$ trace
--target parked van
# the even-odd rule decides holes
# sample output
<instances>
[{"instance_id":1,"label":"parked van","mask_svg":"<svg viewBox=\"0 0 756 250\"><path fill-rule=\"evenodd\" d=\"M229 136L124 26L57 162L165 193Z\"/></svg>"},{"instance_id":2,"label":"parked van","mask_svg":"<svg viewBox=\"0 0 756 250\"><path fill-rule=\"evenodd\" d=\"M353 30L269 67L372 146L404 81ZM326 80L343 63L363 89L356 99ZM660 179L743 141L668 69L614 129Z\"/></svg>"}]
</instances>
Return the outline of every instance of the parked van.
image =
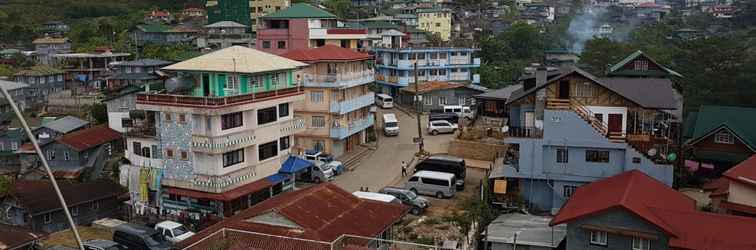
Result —
<instances>
[{"instance_id":1,"label":"parked van","mask_svg":"<svg viewBox=\"0 0 756 250\"><path fill-rule=\"evenodd\" d=\"M171 244L163 236L160 232L150 228L133 224L124 224L117 226L113 236L113 241L125 246L129 249L148 250L166 250L171 249Z\"/></svg>"},{"instance_id":2,"label":"parked van","mask_svg":"<svg viewBox=\"0 0 756 250\"><path fill-rule=\"evenodd\" d=\"M383 117L383 125L384 135L389 136L395 136L399 134L399 128L398 121L394 113L390 113L388 114L384 114Z\"/></svg>"},{"instance_id":3,"label":"parked van","mask_svg":"<svg viewBox=\"0 0 756 250\"><path fill-rule=\"evenodd\" d=\"M439 109L435 109L431 110L431 113L437 113L435 114L446 113L452 113L456 114L459 118L464 118L470 120L474 119L475 114L473 109L472 108L467 106L453 105L446 105Z\"/></svg>"},{"instance_id":4,"label":"parked van","mask_svg":"<svg viewBox=\"0 0 756 250\"><path fill-rule=\"evenodd\" d=\"M455 184L456 180L453 174L433 171L419 171L413 175L405 185L405 187L414 193L432 196L439 198L450 198L454 196L456 192Z\"/></svg>"},{"instance_id":5,"label":"parked van","mask_svg":"<svg viewBox=\"0 0 756 250\"><path fill-rule=\"evenodd\" d=\"M376 94L375 99L377 107L378 106L385 109L389 108L393 108L393 99L391 96L384 94Z\"/></svg>"},{"instance_id":6,"label":"parked van","mask_svg":"<svg viewBox=\"0 0 756 250\"><path fill-rule=\"evenodd\" d=\"M356 192L351 193L355 196L362 199L372 200L381 202L390 203L402 204L402 202L397 198L391 195L379 193L371 192L356 191Z\"/></svg>"},{"instance_id":7,"label":"parked van","mask_svg":"<svg viewBox=\"0 0 756 250\"><path fill-rule=\"evenodd\" d=\"M457 157L449 155L433 155L419 162L414 168L416 172L421 171L432 171L448 173L453 174L456 180L455 186L456 185L457 190L464 190L464 186L465 184L464 180L466 176L466 164L464 159Z\"/></svg>"},{"instance_id":8,"label":"parked van","mask_svg":"<svg viewBox=\"0 0 756 250\"><path fill-rule=\"evenodd\" d=\"M443 120L453 124L458 124L459 120L459 116L457 114L453 113L431 113L429 116L429 123L433 121Z\"/></svg>"}]
</instances>

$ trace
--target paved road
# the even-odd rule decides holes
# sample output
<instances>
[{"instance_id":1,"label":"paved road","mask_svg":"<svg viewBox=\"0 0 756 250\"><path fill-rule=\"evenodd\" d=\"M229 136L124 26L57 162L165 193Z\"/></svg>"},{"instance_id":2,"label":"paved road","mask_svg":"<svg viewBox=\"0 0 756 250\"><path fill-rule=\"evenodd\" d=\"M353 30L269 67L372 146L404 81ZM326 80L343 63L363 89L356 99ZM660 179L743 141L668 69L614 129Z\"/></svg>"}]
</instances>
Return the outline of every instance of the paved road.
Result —
<instances>
[{"instance_id":1,"label":"paved road","mask_svg":"<svg viewBox=\"0 0 756 250\"><path fill-rule=\"evenodd\" d=\"M387 113L392 113L396 114L399 121L400 131L399 136L393 137L384 137L380 132L379 145L377 150L363 160L361 164L353 171L345 173L337 177L333 182L342 188L350 192L357 191L362 187L368 187L370 191L376 191L399 180L401 176L401 160L409 162L418 149L418 145L411 142L412 138L417 136L417 126L416 119L397 109L380 109L376 115L376 129L381 130L382 114ZM435 136L424 134L426 151L433 153L446 152L448 148L449 142L453 137L453 134L447 134ZM427 125L427 118L421 118L423 130Z\"/></svg>"}]
</instances>

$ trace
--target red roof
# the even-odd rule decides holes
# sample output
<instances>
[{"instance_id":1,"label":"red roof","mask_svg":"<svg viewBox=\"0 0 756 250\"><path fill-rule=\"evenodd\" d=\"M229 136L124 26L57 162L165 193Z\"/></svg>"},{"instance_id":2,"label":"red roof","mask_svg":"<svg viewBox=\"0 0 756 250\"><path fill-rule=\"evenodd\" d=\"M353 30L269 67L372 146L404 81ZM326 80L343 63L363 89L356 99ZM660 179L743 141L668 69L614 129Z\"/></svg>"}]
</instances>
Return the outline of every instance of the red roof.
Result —
<instances>
[{"instance_id":1,"label":"red roof","mask_svg":"<svg viewBox=\"0 0 756 250\"><path fill-rule=\"evenodd\" d=\"M353 61L366 60L371 57L367 54L358 52L352 49L344 48L332 44L328 44L317 48L293 50L283 54L280 56L290 59L298 61L310 63L314 62L337 61Z\"/></svg>"},{"instance_id":2,"label":"red roof","mask_svg":"<svg viewBox=\"0 0 756 250\"><path fill-rule=\"evenodd\" d=\"M81 130L68 134L62 136L55 141L66 145L78 151L86 150L121 138L121 134L105 125L101 125Z\"/></svg>"},{"instance_id":3,"label":"red roof","mask_svg":"<svg viewBox=\"0 0 756 250\"><path fill-rule=\"evenodd\" d=\"M695 201L638 170L633 170L579 187L550 223L550 225L562 224L582 217L602 212L615 207L625 208L651 223L658 226L667 233L675 235L675 231L651 213L650 208L655 207L683 211L695 211Z\"/></svg>"},{"instance_id":4,"label":"red roof","mask_svg":"<svg viewBox=\"0 0 756 250\"><path fill-rule=\"evenodd\" d=\"M737 181L750 186L756 188L756 155L754 155L749 158L743 161L730 169L722 175L733 181Z\"/></svg>"},{"instance_id":5,"label":"red roof","mask_svg":"<svg viewBox=\"0 0 756 250\"><path fill-rule=\"evenodd\" d=\"M360 199L347 192L331 183L325 183L296 191L284 193L262 202L206 229L201 231L194 236L180 243L183 247L202 241L206 237L222 229L242 230L264 234L327 242L332 242L340 236L346 234L369 237L375 237L395 223L407 212L408 208L404 205ZM256 216L266 214L272 212L297 225L297 227L283 226L252 221ZM300 245L306 243L296 243L288 242L295 245L285 247L288 249L313 249ZM241 240L236 244L245 244L252 241L249 237L259 237L259 235L252 235ZM244 249L281 249L276 247L257 246Z\"/></svg>"},{"instance_id":6,"label":"red roof","mask_svg":"<svg viewBox=\"0 0 756 250\"><path fill-rule=\"evenodd\" d=\"M676 232L677 237L671 237L668 244L670 248L712 250L749 250L756 249L756 237L753 236L753 230L756 229L756 218L717 214L695 211L679 211L656 208L651 208L652 213Z\"/></svg>"},{"instance_id":7,"label":"red roof","mask_svg":"<svg viewBox=\"0 0 756 250\"><path fill-rule=\"evenodd\" d=\"M164 190L166 193L195 198L210 199L222 201L231 201L236 199L244 195L254 193L274 185L264 177L263 179L247 184L223 193L210 193L198 191L179 188L167 187Z\"/></svg>"},{"instance_id":8,"label":"red roof","mask_svg":"<svg viewBox=\"0 0 756 250\"><path fill-rule=\"evenodd\" d=\"M720 208L724 208L731 211L736 211L753 215L756 215L756 207L730 202L726 200L721 200L719 206Z\"/></svg>"}]
</instances>

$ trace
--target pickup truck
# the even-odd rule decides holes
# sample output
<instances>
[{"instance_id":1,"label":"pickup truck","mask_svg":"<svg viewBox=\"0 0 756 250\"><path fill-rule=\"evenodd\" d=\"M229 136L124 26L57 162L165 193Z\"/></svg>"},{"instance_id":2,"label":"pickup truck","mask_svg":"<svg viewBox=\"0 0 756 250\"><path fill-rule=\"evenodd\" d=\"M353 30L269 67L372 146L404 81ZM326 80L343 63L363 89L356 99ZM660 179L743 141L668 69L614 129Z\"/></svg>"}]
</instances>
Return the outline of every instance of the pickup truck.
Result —
<instances>
[{"instance_id":1,"label":"pickup truck","mask_svg":"<svg viewBox=\"0 0 756 250\"><path fill-rule=\"evenodd\" d=\"M163 221L155 225L155 230L162 234L165 238L172 243L177 243L186 239L194 235L194 233L190 231L183 225L179 223L172 221Z\"/></svg>"}]
</instances>

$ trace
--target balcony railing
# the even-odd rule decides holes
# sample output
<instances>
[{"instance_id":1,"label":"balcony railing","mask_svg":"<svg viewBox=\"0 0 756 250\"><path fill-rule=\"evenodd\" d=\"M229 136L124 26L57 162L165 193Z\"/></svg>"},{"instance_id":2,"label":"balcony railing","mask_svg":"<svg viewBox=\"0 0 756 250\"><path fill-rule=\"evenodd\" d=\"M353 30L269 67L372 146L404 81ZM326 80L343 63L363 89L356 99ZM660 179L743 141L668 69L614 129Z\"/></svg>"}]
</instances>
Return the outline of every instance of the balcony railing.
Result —
<instances>
[{"instance_id":1,"label":"balcony railing","mask_svg":"<svg viewBox=\"0 0 756 250\"><path fill-rule=\"evenodd\" d=\"M305 120L301 118L295 118L280 126L280 128L282 136L290 135L301 132L305 130Z\"/></svg>"},{"instance_id":2,"label":"balcony railing","mask_svg":"<svg viewBox=\"0 0 756 250\"><path fill-rule=\"evenodd\" d=\"M265 101L278 98L298 95L303 93L303 88L300 86L294 87L263 92L223 97L199 97L182 95L160 94L151 94L143 93L137 95L137 104L165 105L172 106L207 108L221 108L235 105L239 105Z\"/></svg>"},{"instance_id":3,"label":"balcony railing","mask_svg":"<svg viewBox=\"0 0 756 250\"><path fill-rule=\"evenodd\" d=\"M255 130L246 130L230 134L217 136L193 135L191 140L193 149L196 151L207 153L222 153L237 148L241 148L253 145L256 143Z\"/></svg>"},{"instance_id":4,"label":"balcony railing","mask_svg":"<svg viewBox=\"0 0 756 250\"><path fill-rule=\"evenodd\" d=\"M154 124L143 124L145 125L140 125L128 128L126 133L128 137L154 138L157 134L156 132L156 128Z\"/></svg>"},{"instance_id":5,"label":"balcony railing","mask_svg":"<svg viewBox=\"0 0 756 250\"><path fill-rule=\"evenodd\" d=\"M507 136L511 137L528 138L542 138L543 136L543 131L541 128L531 127L509 127L509 129L507 132Z\"/></svg>"},{"instance_id":6,"label":"balcony railing","mask_svg":"<svg viewBox=\"0 0 756 250\"><path fill-rule=\"evenodd\" d=\"M372 105L375 101L375 95L373 92L369 92L362 96L352 99L339 102L335 102L331 103L330 108L330 112L335 113L341 114L345 114L359 109L365 107Z\"/></svg>"},{"instance_id":7,"label":"balcony railing","mask_svg":"<svg viewBox=\"0 0 756 250\"><path fill-rule=\"evenodd\" d=\"M304 74L303 83L305 87L322 87L347 88L375 81L375 76L373 70L366 70L361 72L329 74Z\"/></svg>"},{"instance_id":8,"label":"balcony railing","mask_svg":"<svg viewBox=\"0 0 756 250\"><path fill-rule=\"evenodd\" d=\"M363 119L357 120L351 122L346 126L332 127L330 133L331 138L339 139L343 139L347 137L365 129L373 125L374 124L374 120L373 116L369 116Z\"/></svg>"}]
</instances>

